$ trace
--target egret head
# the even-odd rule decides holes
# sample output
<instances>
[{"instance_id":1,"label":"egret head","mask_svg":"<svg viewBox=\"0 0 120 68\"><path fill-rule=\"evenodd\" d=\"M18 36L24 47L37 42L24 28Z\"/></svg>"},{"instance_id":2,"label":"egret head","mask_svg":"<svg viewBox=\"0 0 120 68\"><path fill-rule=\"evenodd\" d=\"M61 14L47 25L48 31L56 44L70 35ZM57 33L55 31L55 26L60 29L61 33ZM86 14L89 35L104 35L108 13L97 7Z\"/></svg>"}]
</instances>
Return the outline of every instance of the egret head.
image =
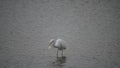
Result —
<instances>
[{"instance_id":1,"label":"egret head","mask_svg":"<svg viewBox=\"0 0 120 68\"><path fill-rule=\"evenodd\" d=\"M55 41L55 39L51 39L49 43L48 48L49 49L54 45Z\"/></svg>"}]
</instances>

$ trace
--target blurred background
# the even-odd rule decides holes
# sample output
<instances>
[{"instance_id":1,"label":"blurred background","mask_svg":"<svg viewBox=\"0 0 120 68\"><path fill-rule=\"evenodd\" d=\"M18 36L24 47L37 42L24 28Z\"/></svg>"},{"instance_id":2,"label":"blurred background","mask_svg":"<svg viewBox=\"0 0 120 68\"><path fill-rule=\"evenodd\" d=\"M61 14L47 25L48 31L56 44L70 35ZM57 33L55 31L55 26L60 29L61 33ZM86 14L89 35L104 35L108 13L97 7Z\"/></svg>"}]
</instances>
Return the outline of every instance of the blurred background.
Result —
<instances>
[{"instance_id":1,"label":"blurred background","mask_svg":"<svg viewBox=\"0 0 120 68\"><path fill-rule=\"evenodd\" d=\"M0 0L0 68L120 68L120 4L120 0ZM67 49L64 54L66 57L66 62L61 65L59 65L55 64L56 58L56 49L53 48L49 50L47 49L49 40L53 38L60 38L65 40L66 41Z\"/></svg>"}]
</instances>

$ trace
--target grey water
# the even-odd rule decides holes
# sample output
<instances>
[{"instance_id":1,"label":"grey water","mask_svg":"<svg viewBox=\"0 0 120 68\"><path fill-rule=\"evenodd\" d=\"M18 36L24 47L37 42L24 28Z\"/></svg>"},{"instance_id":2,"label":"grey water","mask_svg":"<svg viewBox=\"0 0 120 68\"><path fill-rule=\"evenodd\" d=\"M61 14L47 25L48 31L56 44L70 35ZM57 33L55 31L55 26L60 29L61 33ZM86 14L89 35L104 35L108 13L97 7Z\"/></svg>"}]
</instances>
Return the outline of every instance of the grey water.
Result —
<instances>
[{"instance_id":1,"label":"grey water","mask_svg":"<svg viewBox=\"0 0 120 68\"><path fill-rule=\"evenodd\" d=\"M120 1L118 0L0 0L0 68L120 68L120 26L120 5ZM59 56L57 59L56 55L57 49L54 48L48 49L49 40L53 38L60 38L65 40L67 48L64 52L64 56L62 58L60 55L61 52L59 52Z\"/></svg>"}]
</instances>

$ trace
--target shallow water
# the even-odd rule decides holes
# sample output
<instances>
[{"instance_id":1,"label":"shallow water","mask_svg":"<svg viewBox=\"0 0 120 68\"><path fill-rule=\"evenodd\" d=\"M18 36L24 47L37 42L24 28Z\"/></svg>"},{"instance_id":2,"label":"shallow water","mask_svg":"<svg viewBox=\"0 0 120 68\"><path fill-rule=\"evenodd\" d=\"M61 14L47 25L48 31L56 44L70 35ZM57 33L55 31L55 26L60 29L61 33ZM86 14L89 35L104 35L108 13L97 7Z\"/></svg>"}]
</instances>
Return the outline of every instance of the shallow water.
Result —
<instances>
[{"instance_id":1,"label":"shallow water","mask_svg":"<svg viewBox=\"0 0 120 68\"><path fill-rule=\"evenodd\" d=\"M120 41L120 36L119 38L120 33L119 28L120 30L119 23L120 19L118 18L120 17L119 12L119 5L120 1L118 0L93 0L91 1L83 0L32 0L26 1L28 0L22 0L18 1L14 0L1 0L0 3L0 57L0 68L120 68L120 45L119 47ZM53 48L49 49L47 49L49 40L53 38L55 39L58 38L65 39L67 48L64 52L64 56L62 57L60 56L61 52L59 52L59 56L57 59L56 55L57 49Z\"/></svg>"}]
</instances>

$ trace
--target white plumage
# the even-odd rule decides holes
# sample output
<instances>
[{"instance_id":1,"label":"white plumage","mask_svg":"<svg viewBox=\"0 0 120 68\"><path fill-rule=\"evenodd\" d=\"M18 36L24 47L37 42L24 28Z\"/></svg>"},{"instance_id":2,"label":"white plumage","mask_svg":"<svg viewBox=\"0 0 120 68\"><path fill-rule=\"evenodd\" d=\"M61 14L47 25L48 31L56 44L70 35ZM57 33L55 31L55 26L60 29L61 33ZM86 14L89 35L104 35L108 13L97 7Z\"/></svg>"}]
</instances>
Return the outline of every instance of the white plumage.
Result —
<instances>
[{"instance_id":1,"label":"white plumage","mask_svg":"<svg viewBox=\"0 0 120 68\"><path fill-rule=\"evenodd\" d=\"M58 52L59 50L62 51L62 54L61 54L63 57L63 50L67 49L66 48L65 41L61 39L58 39L54 40L56 39L51 39L49 43L49 47L47 48L53 47L59 49L57 51L57 55L58 57Z\"/></svg>"}]
</instances>

